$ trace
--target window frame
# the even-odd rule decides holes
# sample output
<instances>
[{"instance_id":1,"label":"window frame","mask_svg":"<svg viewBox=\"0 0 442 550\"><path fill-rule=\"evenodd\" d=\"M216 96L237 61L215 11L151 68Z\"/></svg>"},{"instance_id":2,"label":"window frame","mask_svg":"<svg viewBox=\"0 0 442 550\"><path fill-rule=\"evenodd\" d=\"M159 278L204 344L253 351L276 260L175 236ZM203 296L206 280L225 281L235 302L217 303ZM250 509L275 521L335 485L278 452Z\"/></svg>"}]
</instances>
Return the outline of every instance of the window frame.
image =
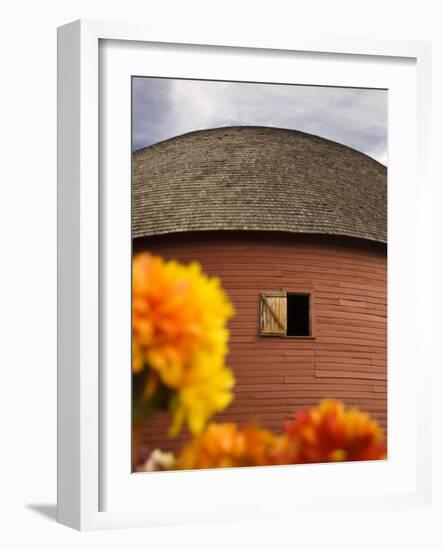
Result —
<instances>
[{"instance_id":1,"label":"window frame","mask_svg":"<svg viewBox=\"0 0 442 550\"><path fill-rule=\"evenodd\" d=\"M301 287L295 287L292 286L288 287L282 287L278 289L260 291L259 295L258 312L258 333L259 337L275 337L288 339L307 340L312 340L316 339L316 334L315 309L314 305L315 301L315 293L314 288L305 286ZM287 325L286 323L285 334L272 333L262 332L262 319L261 321L263 296L267 295L276 294L276 293L280 294L285 293L286 305L287 308L287 295L305 295L309 296L309 335L287 335Z\"/></svg>"}]
</instances>

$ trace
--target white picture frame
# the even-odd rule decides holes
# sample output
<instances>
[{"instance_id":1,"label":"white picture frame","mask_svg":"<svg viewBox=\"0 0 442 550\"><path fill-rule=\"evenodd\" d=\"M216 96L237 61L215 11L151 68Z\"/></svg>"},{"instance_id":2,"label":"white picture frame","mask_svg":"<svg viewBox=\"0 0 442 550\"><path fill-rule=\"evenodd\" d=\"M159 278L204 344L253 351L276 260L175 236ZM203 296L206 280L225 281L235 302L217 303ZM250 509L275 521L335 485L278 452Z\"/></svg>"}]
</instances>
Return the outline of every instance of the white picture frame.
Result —
<instances>
[{"instance_id":1,"label":"white picture frame","mask_svg":"<svg viewBox=\"0 0 442 550\"><path fill-rule=\"evenodd\" d=\"M428 170L430 103L430 44L425 42L390 41L340 37L316 38L297 36L269 44L262 38L250 43L235 37L208 44L204 35L188 37L184 31L161 37L142 26L117 22L76 21L58 29L58 360L58 522L82 530L160 525L192 522L275 517L293 514L316 513L333 508L334 512L394 510L400 508L421 509L430 507L432 499L430 410L431 404L431 291L429 214L431 207L431 183ZM335 465L331 476L327 465L296 467L297 499L283 492L294 469L289 467L193 472L156 473L139 476L123 472L126 443L129 456L129 429L126 410L111 419L119 438L108 442L109 403L122 388L113 375L104 377L107 349L103 345L104 307L107 303L109 289L121 284L127 290L130 262L126 240L130 195L128 186L111 184L123 194L105 193L109 166L100 164L105 147L109 157L121 158L113 173L126 182L129 145L124 149L129 123L126 100L111 127L123 131L109 132L106 104L115 105L122 96L101 96L103 86L114 84L117 91L120 76L137 69L128 62L143 45L156 45L144 62L162 61L161 44L179 59L180 51L201 53L191 74L215 76L209 69L215 50L233 60L245 55L268 56L280 60L282 72L293 53L320 57L324 68L335 59L362 65L371 58L385 65L385 76L401 60L413 66L413 75L406 69L393 86L412 83L402 110L411 105L417 114L417 126L413 116L402 122L409 135L398 141L400 108L390 116L397 131L390 141L390 156L407 155L403 168L392 162L392 178L403 178L403 205L415 204L417 215L412 221L398 211L388 231L414 231L408 247L410 273L399 278L402 249L393 248L392 276L398 284L389 287L390 318L399 320L388 330L397 343L401 339L400 312L394 309L407 285L416 290L410 306L415 318L408 330L416 330L420 340L413 350L401 351L398 345L392 360L392 414L403 406L402 393L411 404L403 414L414 433L407 439L406 430L395 429L393 443L410 445L412 457L395 462L394 454L388 464ZM113 219L113 235L122 234L121 243L110 256L106 251L106 236L111 230L108 219ZM248 499L229 499L228 485L248 490ZM404 391L399 392L395 366L402 362ZM171 495L176 485L186 499L161 499L162 492ZM425 345L424 361L416 378L416 360ZM317 479L322 479L325 490L307 492ZM143 507L139 501L148 483L150 499ZM359 478L366 477L374 490L357 486ZM127 291L125 303L116 306L127 321ZM345 75L339 80L337 66L333 82L345 86ZM163 75L154 70L153 76L178 76L166 68ZM252 490L259 478L260 496ZM104 76L100 64L112 68ZM103 283L111 267L114 276ZM118 271L117 265L126 265L126 271ZM318 83L329 84L324 75ZM393 480L391 485L382 485L386 479ZM377 81L375 68L371 78Z\"/></svg>"}]
</instances>

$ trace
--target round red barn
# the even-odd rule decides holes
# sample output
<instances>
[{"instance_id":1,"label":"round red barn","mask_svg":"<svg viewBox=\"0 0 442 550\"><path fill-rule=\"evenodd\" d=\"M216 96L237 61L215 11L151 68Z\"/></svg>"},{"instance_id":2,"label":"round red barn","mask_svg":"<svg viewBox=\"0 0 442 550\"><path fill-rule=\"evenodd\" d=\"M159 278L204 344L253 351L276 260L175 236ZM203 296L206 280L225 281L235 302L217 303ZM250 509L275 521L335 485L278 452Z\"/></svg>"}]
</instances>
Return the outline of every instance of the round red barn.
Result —
<instances>
[{"instance_id":1,"label":"round red barn","mask_svg":"<svg viewBox=\"0 0 442 550\"><path fill-rule=\"evenodd\" d=\"M362 153L340 144L298 131L264 127L229 127L192 132L134 152L132 174L132 229L134 254L144 250L186 263L197 259L207 273L219 277L237 312L229 324L231 334L227 362L234 372L236 380L234 401L224 412L216 416L215 421L255 422L277 431L296 411L315 404L324 397L333 397L369 412L386 430L387 414L387 256L386 167ZM160 413L146 424L143 437L144 443L164 450L177 449L188 434L172 441L166 435L169 418Z\"/></svg>"}]
</instances>

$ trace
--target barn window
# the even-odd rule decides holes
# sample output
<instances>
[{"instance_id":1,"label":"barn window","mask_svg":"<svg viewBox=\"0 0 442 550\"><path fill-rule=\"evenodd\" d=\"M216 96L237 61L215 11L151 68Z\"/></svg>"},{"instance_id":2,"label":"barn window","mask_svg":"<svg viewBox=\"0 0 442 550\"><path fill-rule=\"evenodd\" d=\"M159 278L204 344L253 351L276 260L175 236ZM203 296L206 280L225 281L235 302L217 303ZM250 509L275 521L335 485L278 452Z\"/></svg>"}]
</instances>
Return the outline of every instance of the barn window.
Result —
<instances>
[{"instance_id":1,"label":"barn window","mask_svg":"<svg viewBox=\"0 0 442 550\"><path fill-rule=\"evenodd\" d=\"M311 336L311 295L307 293L295 293L276 291L270 292L262 293L260 303L260 334L264 336L288 336L307 337Z\"/></svg>"}]
</instances>

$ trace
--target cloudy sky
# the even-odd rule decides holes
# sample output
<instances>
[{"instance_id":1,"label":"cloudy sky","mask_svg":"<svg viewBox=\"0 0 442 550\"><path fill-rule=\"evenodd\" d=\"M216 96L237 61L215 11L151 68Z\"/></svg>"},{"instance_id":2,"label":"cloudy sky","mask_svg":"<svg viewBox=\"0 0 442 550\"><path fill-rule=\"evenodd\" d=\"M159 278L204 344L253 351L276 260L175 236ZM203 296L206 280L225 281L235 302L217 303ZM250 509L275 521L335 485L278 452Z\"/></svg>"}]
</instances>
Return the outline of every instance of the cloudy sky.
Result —
<instances>
[{"instance_id":1,"label":"cloudy sky","mask_svg":"<svg viewBox=\"0 0 442 550\"><path fill-rule=\"evenodd\" d=\"M138 149L186 132L208 128L239 125L255 125L297 129L345 144L369 155L386 165L387 161L387 91L380 90L284 85L166 79L138 77L133 79L133 150Z\"/></svg>"}]
</instances>

